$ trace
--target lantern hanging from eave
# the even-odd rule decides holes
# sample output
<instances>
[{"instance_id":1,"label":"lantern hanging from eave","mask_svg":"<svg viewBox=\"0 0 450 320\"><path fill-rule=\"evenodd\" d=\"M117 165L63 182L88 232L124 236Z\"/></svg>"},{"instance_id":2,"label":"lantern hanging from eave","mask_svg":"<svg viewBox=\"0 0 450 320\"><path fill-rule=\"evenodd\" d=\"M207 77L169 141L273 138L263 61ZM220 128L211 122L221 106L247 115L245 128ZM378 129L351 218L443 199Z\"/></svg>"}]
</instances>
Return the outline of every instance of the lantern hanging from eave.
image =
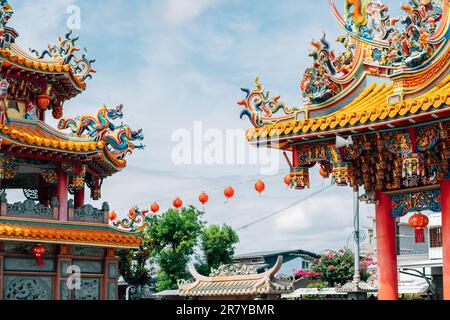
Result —
<instances>
[{"instance_id":1,"label":"lantern hanging from eave","mask_svg":"<svg viewBox=\"0 0 450 320\"><path fill-rule=\"evenodd\" d=\"M302 190L310 187L309 173L309 169L305 167L300 167L296 168L291 169L291 187L297 190Z\"/></svg>"},{"instance_id":2,"label":"lantern hanging from eave","mask_svg":"<svg viewBox=\"0 0 450 320\"><path fill-rule=\"evenodd\" d=\"M40 267L44 267L45 265L45 263L43 257L46 251L45 247L40 244L38 244L32 248L32 253L34 254L36 261L36 265Z\"/></svg>"},{"instance_id":3,"label":"lantern hanging from eave","mask_svg":"<svg viewBox=\"0 0 450 320\"><path fill-rule=\"evenodd\" d=\"M425 236L424 231L428 225L429 224L429 220L427 216L421 213L417 213L412 216L411 216L409 220L409 224L411 227L415 229L415 242L418 243L424 243L425 241Z\"/></svg>"},{"instance_id":4,"label":"lantern hanging from eave","mask_svg":"<svg viewBox=\"0 0 450 320\"><path fill-rule=\"evenodd\" d=\"M350 163L345 162L342 162L338 163L334 163L333 166L333 174L334 180L337 186L348 186L349 180Z\"/></svg>"}]
</instances>

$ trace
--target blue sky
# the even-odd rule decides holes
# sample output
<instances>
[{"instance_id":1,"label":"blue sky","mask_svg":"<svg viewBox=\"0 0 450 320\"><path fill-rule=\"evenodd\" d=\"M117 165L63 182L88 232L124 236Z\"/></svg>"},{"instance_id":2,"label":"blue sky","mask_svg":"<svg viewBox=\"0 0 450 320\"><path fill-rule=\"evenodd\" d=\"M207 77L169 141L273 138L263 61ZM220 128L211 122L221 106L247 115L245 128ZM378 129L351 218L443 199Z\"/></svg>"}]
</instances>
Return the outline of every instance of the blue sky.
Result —
<instances>
[{"instance_id":1,"label":"blue sky","mask_svg":"<svg viewBox=\"0 0 450 320\"><path fill-rule=\"evenodd\" d=\"M17 42L23 49L32 48L41 50L65 33L68 7L73 3L81 8L81 29L75 31L81 38L78 44L89 49L89 55L98 59L94 66L98 72L89 83L87 91L66 104L66 117L84 113L94 113L103 102L112 106L125 104L125 120L133 128L143 127L146 138L147 150L137 151L128 160L128 169L104 182L103 198L122 214L135 204L149 203L154 200L199 192L219 186L231 185L260 177L260 165L174 165L171 160L171 151L174 146L171 136L175 129L193 130L194 121L202 121L205 127L223 130L248 128L251 123L239 119L240 108L235 103L244 97L240 90L241 85L251 86L254 75L260 75L262 83L275 94L279 94L288 105L301 105L300 80L303 71L311 63L308 54L311 38L319 39L325 30L332 42L341 32L333 17L327 0L306 1L292 0L189 0L129 1L107 0L98 1L78 0L41 0L27 1L9 0L16 13L10 23L21 35ZM337 249L346 245L352 229L352 191L348 188L334 188L279 216L240 232L241 242L238 247L238 253L261 250L299 248L320 252L325 249ZM317 190L323 183L316 170L312 174L312 190L302 192L287 190L280 176L266 179L267 191L260 197L254 192L252 183L236 186L236 198L225 205L222 191L210 192L210 202L206 207L205 219L210 223L225 223L238 227L283 207ZM375 208L363 205L362 214L364 219ZM197 204L196 197L184 198L185 202ZM283 161L280 173L287 173L287 166ZM161 202L163 209L170 207L170 202ZM388 1L397 7L400 2Z\"/></svg>"}]
</instances>

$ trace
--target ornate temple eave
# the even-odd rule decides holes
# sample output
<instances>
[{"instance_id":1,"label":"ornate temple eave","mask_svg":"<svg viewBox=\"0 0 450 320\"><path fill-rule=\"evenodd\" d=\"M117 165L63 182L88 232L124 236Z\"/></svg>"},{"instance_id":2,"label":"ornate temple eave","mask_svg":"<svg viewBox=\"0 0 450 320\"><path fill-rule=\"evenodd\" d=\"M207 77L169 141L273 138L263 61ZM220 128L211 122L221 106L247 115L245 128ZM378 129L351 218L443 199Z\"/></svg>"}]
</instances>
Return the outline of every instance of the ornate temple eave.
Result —
<instances>
[{"instance_id":1,"label":"ornate temple eave","mask_svg":"<svg viewBox=\"0 0 450 320\"><path fill-rule=\"evenodd\" d=\"M106 149L104 142L95 142L89 139L75 138L66 134L57 131L41 121L33 120L13 120L9 126L0 125L0 147L3 152L19 156L26 152L42 159L51 161L57 159L68 161L79 161L87 163L89 167L101 177L108 177L120 171L126 167L126 161L115 159Z\"/></svg>"},{"instance_id":2,"label":"ornate temple eave","mask_svg":"<svg viewBox=\"0 0 450 320\"><path fill-rule=\"evenodd\" d=\"M192 264L189 269L195 280L191 283L183 282L179 283L179 295L184 296L210 297L267 295L288 293L293 291L293 281L286 281L274 278L283 264L283 259L280 255L274 267L266 272L259 274L237 275L228 275L207 277L200 275Z\"/></svg>"},{"instance_id":3,"label":"ornate temple eave","mask_svg":"<svg viewBox=\"0 0 450 320\"><path fill-rule=\"evenodd\" d=\"M248 130L246 137L252 144L265 145L274 141L278 143L288 141L305 141L336 136L336 134L353 134L393 128L446 118L450 115L450 76L447 76L444 80L431 90L421 96L389 105L388 100L393 93L393 85L371 85L360 94L358 98L342 109L328 116L317 118L274 124Z\"/></svg>"},{"instance_id":4,"label":"ornate temple eave","mask_svg":"<svg viewBox=\"0 0 450 320\"><path fill-rule=\"evenodd\" d=\"M50 84L57 88L60 88L59 92L64 92L63 99L64 100L68 100L76 96L86 89L86 83L82 82L73 72L69 64L64 65L52 60L44 60L30 57L24 53L21 49L14 45L10 45L12 47L4 49L0 48L0 59L2 62L2 72L9 76L17 76L21 78L25 77Z\"/></svg>"},{"instance_id":5,"label":"ornate temple eave","mask_svg":"<svg viewBox=\"0 0 450 320\"><path fill-rule=\"evenodd\" d=\"M11 218L0 217L0 241L19 241L24 242L77 245L105 247L121 249L134 249L139 248L140 242L140 233L125 232L112 226L101 224L69 222L65 222Z\"/></svg>"}]
</instances>

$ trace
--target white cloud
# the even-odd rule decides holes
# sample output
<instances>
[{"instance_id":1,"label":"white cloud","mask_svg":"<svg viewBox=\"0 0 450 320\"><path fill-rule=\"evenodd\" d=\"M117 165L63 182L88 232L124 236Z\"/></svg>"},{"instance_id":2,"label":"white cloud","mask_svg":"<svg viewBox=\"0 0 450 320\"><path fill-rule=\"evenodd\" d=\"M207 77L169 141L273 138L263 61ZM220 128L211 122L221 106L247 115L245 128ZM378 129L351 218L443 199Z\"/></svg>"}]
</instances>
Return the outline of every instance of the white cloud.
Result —
<instances>
[{"instance_id":1,"label":"white cloud","mask_svg":"<svg viewBox=\"0 0 450 320\"><path fill-rule=\"evenodd\" d=\"M192 19L193 19L201 14L213 5L217 3L217 0L167 0L165 10L165 17L168 22L174 25L179 25Z\"/></svg>"},{"instance_id":2,"label":"white cloud","mask_svg":"<svg viewBox=\"0 0 450 320\"><path fill-rule=\"evenodd\" d=\"M42 0L35 0L31 1L10 1L15 12L10 24L12 27L21 26L17 28L20 35L17 42L26 50L30 48L41 50L46 48L47 44L56 42L58 36L67 31L65 24L68 17L67 8L77 2L74 0L60 0L56 1Z\"/></svg>"}]
</instances>

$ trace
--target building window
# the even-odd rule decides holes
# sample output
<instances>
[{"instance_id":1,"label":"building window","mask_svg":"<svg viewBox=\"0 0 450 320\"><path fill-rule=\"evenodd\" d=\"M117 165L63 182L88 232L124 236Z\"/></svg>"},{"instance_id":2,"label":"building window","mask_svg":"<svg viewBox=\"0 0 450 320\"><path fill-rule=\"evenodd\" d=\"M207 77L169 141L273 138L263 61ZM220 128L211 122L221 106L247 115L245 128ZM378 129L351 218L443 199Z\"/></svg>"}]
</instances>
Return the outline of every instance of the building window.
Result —
<instances>
[{"instance_id":1,"label":"building window","mask_svg":"<svg viewBox=\"0 0 450 320\"><path fill-rule=\"evenodd\" d=\"M310 263L307 261L302 261L302 269L305 270L309 270L310 268Z\"/></svg>"},{"instance_id":2,"label":"building window","mask_svg":"<svg viewBox=\"0 0 450 320\"><path fill-rule=\"evenodd\" d=\"M442 247L442 228L440 227L436 227L438 228L430 228L429 232L430 238L430 247L433 248L437 248Z\"/></svg>"}]
</instances>

